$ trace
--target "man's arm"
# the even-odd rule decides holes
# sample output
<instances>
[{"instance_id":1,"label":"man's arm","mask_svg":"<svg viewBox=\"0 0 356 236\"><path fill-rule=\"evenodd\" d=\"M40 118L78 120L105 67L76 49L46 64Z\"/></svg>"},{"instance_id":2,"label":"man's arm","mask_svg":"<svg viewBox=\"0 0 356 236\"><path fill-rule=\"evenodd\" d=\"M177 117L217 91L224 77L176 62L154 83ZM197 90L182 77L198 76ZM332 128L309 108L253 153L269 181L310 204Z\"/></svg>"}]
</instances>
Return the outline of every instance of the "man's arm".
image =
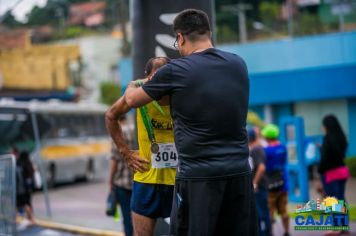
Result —
<instances>
[{"instance_id":1,"label":"man's arm","mask_svg":"<svg viewBox=\"0 0 356 236\"><path fill-rule=\"evenodd\" d=\"M125 114L130 110L130 106L126 103L124 95L118 99L113 106L106 112L106 125L107 129L116 145L119 152L128 164L129 167L134 171L144 172L148 170L146 164L150 163L140 157L139 157L135 151L130 150L128 146L125 141L121 127L118 121L119 117Z\"/></svg>"},{"instance_id":2,"label":"man's arm","mask_svg":"<svg viewBox=\"0 0 356 236\"><path fill-rule=\"evenodd\" d=\"M132 81L128 86L125 92L125 94L124 96L128 106L131 107L136 108L147 104L154 100L141 88L143 87L137 87L135 81Z\"/></svg>"}]
</instances>

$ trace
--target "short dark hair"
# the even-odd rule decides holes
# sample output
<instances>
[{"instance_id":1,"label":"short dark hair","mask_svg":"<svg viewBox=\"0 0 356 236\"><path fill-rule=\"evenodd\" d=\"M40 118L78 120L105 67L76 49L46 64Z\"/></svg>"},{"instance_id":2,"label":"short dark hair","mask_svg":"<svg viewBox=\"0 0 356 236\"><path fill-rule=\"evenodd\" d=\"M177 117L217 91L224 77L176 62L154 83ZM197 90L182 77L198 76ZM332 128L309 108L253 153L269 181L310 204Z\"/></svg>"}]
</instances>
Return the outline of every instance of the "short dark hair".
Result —
<instances>
[{"instance_id":1,"label":"short dark hair","mask_svg":"<svg viewBox=\"0 0 356 236\"><path fill-rule=\"evenodd\" d=\"M170 61L170 58L166 57L152 57L154 58L150 58L146 64L145 69L145 75L147 76L151 74L153 70L154 70L167 63Z\"/></svg>"},{"instance_id":2,"label":"short dark hair","mask_svg":"<svg viewBox=\"0 0 356 236\"><path fill-rule=\"evenodd\" d=\"M203 11L195 9L186 9L179 13L175 18L173 24L173 30L177 35L177 33L181 33L184 35L188 36L189 40L194 41L195 41L201 38L201 36L210 36L211 30L208 15Z\"/></svg>"}]
</instances>

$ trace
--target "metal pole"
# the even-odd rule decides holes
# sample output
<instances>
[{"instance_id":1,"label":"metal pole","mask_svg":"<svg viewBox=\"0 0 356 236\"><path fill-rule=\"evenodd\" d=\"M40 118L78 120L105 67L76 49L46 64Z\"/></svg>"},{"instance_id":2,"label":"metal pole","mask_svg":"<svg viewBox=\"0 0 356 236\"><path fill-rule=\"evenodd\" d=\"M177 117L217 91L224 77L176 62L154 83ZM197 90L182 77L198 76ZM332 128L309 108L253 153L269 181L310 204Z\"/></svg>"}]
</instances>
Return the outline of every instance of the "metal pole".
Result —
<instances>
[{"instance_id":1,"label":"metal pole","mask_svg":"<svg viewBox=\"0 0 356 236\"><path fill-rule=\"evenodd\" d=\"M47 176L47 172L45 168L44 169L44 164L42 159L40 156L41 144L39 132L38 127L37 118L35 113L31 112L31 121L32 123L35 140L35 157L37 158L39 165L41 176L43 187L47 215L48 217L52 217L49 199L47 182L47 178L44 178Z\"/></svg>"},{"instance_id":2,"label":"metal pole","mask_svg":"<svg viewBox=\"0 0 356 236\"><path fill-rule=\"evenodd\" d=\"M15 158L16 159L14 155L11 155L12 172L12 176L11 177L13 182L13 186L14 186L12 190L12 198L15 199L11 202L13 202L13 209L15 209L13 212L12 218L14 221L12 225L13 225L13 229L12 230L15 236L16 234L17 236L16 224L16 162Z\"/></svg>"},{"instance_id":3,"label":"metal pole","mask_svg":"<svg viewBox=\"0 0 356 236\"><path fill-rule=\"evenodd\" d=\"M292 0L287 0L288 16L288 33L289 37L293 37L294 32L293 25L293 7Z\"/></svg>"},{"instance_id":4,"label":"metal pole","mask_svg":"<svg viewBox=\"0 0 356 236\"><path fill-rule=\"evenodd\" d=\"M344 31L344 15L345 14L341 13L339 15L339 30L340 32Z\"/></svg>"},{"instance_id":5,"label":"metal pole","mask_svg":"<svg viewBox=\"0 0 356 236\"><path fill-rule=\"evenodd\" d=\"M252 7L250 4L246 4L240 3L238 4L232 5L228 5L222 6L222 9L223 11L232 12L232 13L237 15L238 16L239 32L240 43L246 43L247 41L247 36L246 17L245 12L252 9Z\"/></svg>"},{"instance_id":6,"label":"metal pole","mask_svg":"<svg viewBox=\"0 0 356 236\"><path fill-rule=\"evenodd\" d=\"M238 16L239 27L240 41L242 43L246 43L247 41L247 37L246 20L244 8L243 10L241 6L241 8L239 8L237 12Z\"/></svg>"},{"instance_id":7,"label":"metal pole","mask_svg":"<svg viewBox=\"0 0 356 236\"><path fill-rule=\"evenodd\" d=\"M211 22L213 26L212 33L212 40L214 45L216 45L217 44L216 33L217 26L216 21L216 11L214 10L212 11ZM215 0L213 0L211 1L212 9L215 9Z\"/></svg>"}]
</instances>

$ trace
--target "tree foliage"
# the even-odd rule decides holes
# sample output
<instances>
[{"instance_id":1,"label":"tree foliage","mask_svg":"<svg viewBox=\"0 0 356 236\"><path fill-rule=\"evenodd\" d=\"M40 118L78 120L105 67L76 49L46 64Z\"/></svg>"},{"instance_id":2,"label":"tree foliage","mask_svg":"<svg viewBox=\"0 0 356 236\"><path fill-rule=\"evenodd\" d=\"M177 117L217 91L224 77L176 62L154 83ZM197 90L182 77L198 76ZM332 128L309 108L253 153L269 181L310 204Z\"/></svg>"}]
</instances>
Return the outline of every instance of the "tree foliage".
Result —
<instances>
[{"instance_id":1,"label":"tree foliage","mask_svg":"<svg viewBox=\"0 0 356 236\"><path fill-rule=\"evenodd\" d=\"M13 28L21 25L21 23L17 21L11 11L10 10L8 11L4 14L3 19L1 23L6 26L10 28Z\"/></svg>"},{"instance_id":2,"label":"tree foliage","mask_svg":"<svg viewBox=\"0 0 356 236\"><path fill-rule=\"evenodd\" d=\"M326 31L326 25L323 24L320 19L317 15L306 12L303 12L298 18L296 22L296 34L299 35L305 35L318 34L322 33Z\"/></svg>"},{"instance_id":3,"label":"tree foliage","mask_svg":"<svg viewBox=\"0 0 356 236\"><path fill-rule=\"evenodd\" d=\"M259 10L261 18L261 21L266 25L270 26L275 22L277 21L281 10L281 6L279 3L271 2L262 2L259 6Z\"/></svg>"},{"instance_id":4,"label":"tree foliage","mask_svg":"<svg viewBox=\"0 0 356 236\"><path fill-rule=\"evenodd\" d=\"M108 105L112 105L120 96L120 86L117 84L113 82L104 82L100 84L101 99L100 97L101 102Z\"/></svg>"}]
</instances>

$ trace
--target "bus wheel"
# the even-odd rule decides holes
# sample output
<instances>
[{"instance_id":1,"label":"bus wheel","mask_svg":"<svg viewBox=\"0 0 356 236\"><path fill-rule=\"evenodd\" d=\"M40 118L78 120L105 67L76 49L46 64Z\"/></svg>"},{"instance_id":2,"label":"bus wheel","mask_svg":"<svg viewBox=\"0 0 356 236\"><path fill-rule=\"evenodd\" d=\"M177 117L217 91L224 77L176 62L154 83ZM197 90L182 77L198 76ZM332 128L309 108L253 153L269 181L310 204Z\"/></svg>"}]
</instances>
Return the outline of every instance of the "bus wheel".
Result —
<instances>
[{"instance_id":1,"label":"bus wheel","mask_svg":"<svg viewBox=\"0 0 356 236\"><path fill-rule=\"evenodd\" d=\"M49 166L47 173L47 184L48 188L53 188L55 185L55 176L56 168L54 163L51 163Z\"/></svg>"},{"instance_id":2,"label":"bus wheel","mask_svg":"<svg viewBox=\"0 0 356 236\"><path fill-rule=\"evenodd\" d=\"M94 166L94 162L91 158L88 162L85 174L85 178L88 182L89 181L93 180L95 176Z\"/></svg>"}]
</instances>

